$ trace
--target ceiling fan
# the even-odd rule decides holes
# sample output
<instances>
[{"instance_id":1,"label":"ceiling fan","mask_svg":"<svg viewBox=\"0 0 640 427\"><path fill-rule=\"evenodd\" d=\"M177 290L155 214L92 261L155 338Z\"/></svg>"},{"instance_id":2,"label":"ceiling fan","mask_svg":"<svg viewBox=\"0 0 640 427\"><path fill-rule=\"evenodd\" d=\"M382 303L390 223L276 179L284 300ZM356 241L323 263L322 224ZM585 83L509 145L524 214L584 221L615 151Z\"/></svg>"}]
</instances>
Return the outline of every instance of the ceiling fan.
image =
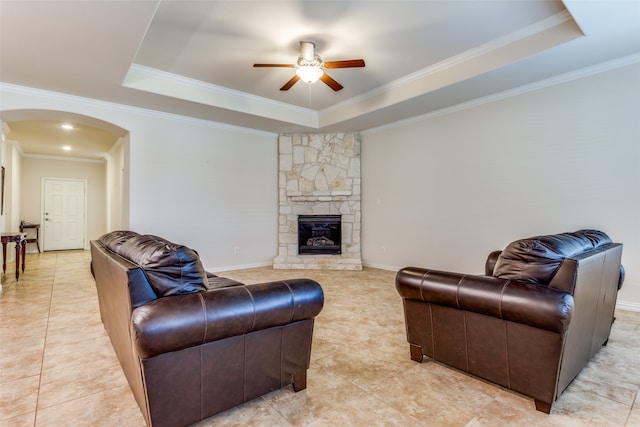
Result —
<instances>
[{"instance_id":1,"label":"ceiling fan","mask_svg":"<svg viewBox=\"0 0 640 427\"><path fill-rule=\"evenodd\" d=\"M289 90L294 84L300 80L310 84L320 80L336 91L343 89L343 86L325 72L324 69L345 68L351 68L364 67L365 63L363 59L356 59L324 62L319 55L315 54L315 43L304 41L300 41L300 56L295 64L254 64L253 67L277 67L296 68L296 74L279 89L283 91Z\"/></svg>"}]
</instances>

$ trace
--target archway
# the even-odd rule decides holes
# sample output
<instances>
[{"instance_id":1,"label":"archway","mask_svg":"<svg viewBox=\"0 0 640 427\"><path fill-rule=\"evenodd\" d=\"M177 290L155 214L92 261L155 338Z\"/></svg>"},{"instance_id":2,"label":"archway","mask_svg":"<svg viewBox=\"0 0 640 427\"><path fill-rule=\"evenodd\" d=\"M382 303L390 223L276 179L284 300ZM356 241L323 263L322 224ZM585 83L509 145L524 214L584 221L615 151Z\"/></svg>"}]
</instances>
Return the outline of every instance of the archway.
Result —
<instances>
[{"instance_id":1,"label":"archway","mask_svg":"<svg viewBox=\"0 0 640 427\"><path fill-rule=\"evenodd\" d=\"M128 177L129 131L114 124L90 116L62 111L34 109L0 111L3 128L3 145L0 159L7 173L5 200L5 206L9 206L2 218L1 230L17 229L22 219L40 223L42 219L42 197L41 178L45 175L49 178L77 178L84 174L98 173L86 171L93 169L102 169L102 181L98 187L88 188L89 196L99 200L89 203L87 245L88 240L103 232L128 226ZM43 143L31 144L25 150L20 141L12 139L11 125L43 122L70 123L83 130L85 135L92 130L113 136L113 145L101 155L101 159L80 157L61 153L54 155L46 151L38 151L37 145ZM22 125L21 139L27 138ZM101 180L94 177L88 181L92 183Z\"/></svg>"}]
</instances>

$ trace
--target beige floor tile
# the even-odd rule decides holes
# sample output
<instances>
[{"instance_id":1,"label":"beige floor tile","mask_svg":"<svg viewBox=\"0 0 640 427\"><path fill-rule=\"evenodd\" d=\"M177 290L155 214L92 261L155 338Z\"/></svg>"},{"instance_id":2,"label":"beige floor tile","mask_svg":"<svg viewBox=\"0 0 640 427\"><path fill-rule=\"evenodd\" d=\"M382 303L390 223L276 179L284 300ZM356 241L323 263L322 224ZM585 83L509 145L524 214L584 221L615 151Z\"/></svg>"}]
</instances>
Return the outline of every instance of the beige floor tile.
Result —
<instances>
[{"instance_id":1,"label":"beige floor tile","mask_svg":"<svg viewBox=\"0 0 640 427\"><path fill-rule=\"evenodd\" d=\"M25 414L19 415L15 417L8 419L4 420L0 419L0 427L34 427L36 411Z\"/></svg>"},{"instance_id":2,"label":"beige floor tile","mask_svg":"<svg viewBox=\"0 0 640 427\"><path fill-rule=\"evenodd\" d=\"M87 325L81 328L78 328L74 325L63 328L52 329L48 331L46 339L47 345L53 345L55 346L99 339L107 337L106 332L101 322L93 324L93 321L91 326ZM69 332L73 330L73 334Z\"/></svg>"},{"instance_id":3,"label":"beige floor tile","mask_svg":"<svg viewBox=\"0 0 640 427\"><path fill-rule=\"evenodd\" d=\"M350 381L326 369L320 368L316 369L312 367L308 372L308 378L307 389L295 393L291 387L271 393L263 398L274 408L291 424L297 426L302 426L322 418L329 412L356 399L366 397L368 393L355 385Z\"/></svg>"},{"instance_id":4,"label":"beige floor tile","mask_svg":"<svg viewBox=\"0 0 640 427\"><path fill-rule=\"evenodd\" d=\"M121 386L91 394L37 411L35 427L65 426L74 427L79 425L109 427L140 427L145 426L144 420L127 386Z\"/></svg>"},{"instance_id":5,"label":"beige floor tile","mask_svg":"<svg viewBox=\"0 0 640 427\"><path fill-rule=\"evenodd\" d=\"M14 352L5 352L4 348L0 354L0 388L6 382L28 377L39 376L41 373L44 348L44 342L39 346L28 348L19 349Z\"/></svg>"},{"instance_id":6,"label":"beige floor tile","mask_svg":"<svg viewBox=\"0 0 640 427\"><path fill-rule=\"evenodd\" d=\"M46 316L50 307L51 293L51 286L28 290L11 288L4 288L0 296L0 316L13 315L22 315L18 318L28 317L25 315L41 315Z\"/></svg>"},{"instance_id":7,"label":"beige floor tile","mask_svg":"<svg viewBox=\"0 0 640 427\"><path fill-rule=\"evenodd\" d=\"M0 331L0 354L11 353L18 353L21 351L30 351L36 349L42 349L44 345L46 333L46 321L42 326L38 325L34 325L33 328L29 327L25 330L25 327L19 327L15 325L8 326Z\"/></svg>"},{"instance_id":8,"label":"beige floor tile","mask_svg":"<svg viewBox=\"0 0 640 427\"><path fill-rule=\"evenodd\" d=\"M573 425L577 424L591 427L624 426L630 411L630 407L626 405L606 398L594 393L582 392L574 392L567 390L558 399L554 405L549 418L555 422L565 425Z\"/></svg>"},{"instance_id":9,"label":"beige floor tile","mask_svg":"<svg viewBox=\"0 0 640 427\"><path fill-rule=\"evenodd\" d=\"M620 357L621 350L613 348L616 344L611 342L610 346L604 347L595 355L591 361L580 373L570 386L572 392L592 393L624 404L628 406L632 405L640 388L640 363L632 359ZM638 359L637 354L633 359Z\"/></svg>"},{"instance_id":10,"label":"beige floor tile","mask_svg":"<svg viewBox=\"0 0 640 427\"><path fill-rule=\"evenodd\" d=\"M263 427L267 426L272 427L292 427L278 412L277 410L270 406L261 398L257 398L243 405L213 416L193 425L193 427Z\"/></svg>"},{"instance_id":11,"label":"beige floor tile","mask_svg":"<svg viewBox=\"0 0 640 427\"><path fill-rule=\"evenodd\" d=\"M40 379L39 375L34 375L29 377L17 379L0 384L0 419L4 420L33 412L35 411L38 394L38 388Z\"/></svg>"},{"instance_id":12,"label":"beige floor tile","mask_svg":"<svg viewBox=\"0 0 640 427\"><path fill-rule=\"evenodd\" d=\"M48 331L70 331L77 330L79 333L81 329L100 330L102 327L102 323L99 316L95 316L98 311L97 307L93 310L88 310L85 308L79 308L75 306L68 306L67 310L63 312L58 312L50 316L48 326Z\"/></svg>"},{"instance_id":13,"label":"beige floor tile","mask_svg":"<svg viewBox=\"0 0 640 427\"><path fill-rule=\"evenodd\" d=\"M372 393L378 400L385 402L392 407L416 420L428 420L429 425L440 426L464 425L473 419L477 413L490 403L503 391L499 388L433 362L425 362L421 364L415 363L414 367L403 372L399 375L381 380Z\"/></svg>"},{"instance_id":14,"label":"beige floor tile","mask_svg":"<svg viewBox=\"0 0 640 427\"><path fill-rule=\"evenodd\" d=\"M114 353L111 361L97 359L84 363L75 365L71 368L57 367L47 369L43 371L39 393L38 409L46 408L98 392L106 391L115 387L122 387L127 388L128 384ZM99 371L100 375L96 375Z\"/></svg>"},{"instance_id":15,"label":"beige floor tile","mask_svg":"<svg viewBox=\"0 0 640 427\"><path fill-rule=\"evenodd\" d=\"M637 397L637 398L634 405L631 410L627 420L626 426L631 427L635 427L640 426L640 397Z\"/></svg>"},{"instance_id":16,"label":"beige floor tile","mask_svg":"<svg viewBox=\"0 0 640 427\"><path fill-rule=\"evenodd\" d=\"M338 404L335 408L329 410L324 413L322 417L306 425L308 427L335 426L360 426L383 427L420 425L421 423L414 419L376 399L374 396L363 396L352 400L342 405Z\"/></svg>"},{"instance_id":17,"label":"beige floor tile","mask_svg":"<svg viewBox=\"0 0 640 427\"><path fill-rule=\"evenodd\" d=\"M100 360L110 364L114 356L114 352L109 340L105 335L105 337L70 343L64 343L47 345L45 349L43 364L43 371L55 368L58 369L74 369L77 365L90 362L96 360ZM69 333L73 334L74 330L70 328Z\"/></svg>"},{"instance_id":18,"label":"beige floor tile","mask_svg":"<svg viewBox=\"0 0 640 427\"><path fill-rule=\"evenodd\" d=\"M408 356L408 344L406 344L403 336L396 333L388 333L372 337L362 342L353 344L346 344L332 354L317 360L316 364L324 369L351 381L357 386L366 390L373 390L381 380L398 375L415 366L416 362L410 360Z\"/></svg>"},{"instance_id":19,"label":"beige floor tile","mask_svg":"<svg viewBox=\"0 0 640 427\"><path fill-rule=\"evenodd\" d=\"M544 413L533 410L534 405L532 400L514 393L506 393L480 409L473 419L466 424L465 427L493 427L497 426L530 427L557 427L572 426L579 427L572 419L572 424L567 424L561 420L555 419Z\"/></svg>"}]
</instances>

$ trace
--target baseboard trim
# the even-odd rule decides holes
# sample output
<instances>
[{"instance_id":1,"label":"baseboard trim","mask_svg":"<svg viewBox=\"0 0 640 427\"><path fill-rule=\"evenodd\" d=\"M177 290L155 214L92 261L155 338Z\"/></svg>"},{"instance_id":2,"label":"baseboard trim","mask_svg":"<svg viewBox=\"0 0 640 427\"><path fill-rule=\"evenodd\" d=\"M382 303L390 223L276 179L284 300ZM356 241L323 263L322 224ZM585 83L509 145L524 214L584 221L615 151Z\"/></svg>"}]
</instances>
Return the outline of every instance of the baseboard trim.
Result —
<instances>
[{"instance_id":1,"label":"baseboard trim","mask_svg":"<svg viewBox=\"0 0 640 427\"><path fill-rule=\"evenodd\" d=\"M640 312L640 303L622 301L618 301L616 305L616 309L621 310L629 311Z\"/></svg>"},{"instance_id":2,"label":"baseboard trim","mask_svg":"<svg viewBox=\"0 0 640 427\"><path fill-rule=\"evenodd\" d=\"M267 262L237 265L218 267L210 267L212 268L205 267L205 270L212 273L216 273L230 271L258 268L269 266L272 266L272 261Z\"/></svg>"},{"instance_id":3,"label":"baseboard trim","mask_svg":"<svg viewBox=\"0 0 640 427\"><path fill-rule=\"evenodd\" d=\"M368 263L363 260L363 267L373 268L378 269L390 271L397 271L401 269L401 268L394 266L372 263Z\"/></svg>"}]
</instances>

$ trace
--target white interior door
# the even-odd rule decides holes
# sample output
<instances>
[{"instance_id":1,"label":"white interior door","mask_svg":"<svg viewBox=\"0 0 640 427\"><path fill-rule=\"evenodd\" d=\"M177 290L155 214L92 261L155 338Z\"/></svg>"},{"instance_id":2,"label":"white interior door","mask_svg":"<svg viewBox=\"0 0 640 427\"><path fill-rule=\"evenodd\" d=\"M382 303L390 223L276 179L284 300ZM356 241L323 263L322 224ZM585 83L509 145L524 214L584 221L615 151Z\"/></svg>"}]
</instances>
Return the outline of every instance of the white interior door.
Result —
<instances>
[{"instance_id":1,"label":"white interior door","mask_svg":"<svg viewBox=\"0 0 640 427\"><path fill-rule=\"evenodd\" d=\"M44 226L43 247L44 251L58 250L83 249L85 240L85 197L86 182L82 180L52 179L45 178L44 183L44 203L43 222Z\"/></svg>"}]
</instances>

